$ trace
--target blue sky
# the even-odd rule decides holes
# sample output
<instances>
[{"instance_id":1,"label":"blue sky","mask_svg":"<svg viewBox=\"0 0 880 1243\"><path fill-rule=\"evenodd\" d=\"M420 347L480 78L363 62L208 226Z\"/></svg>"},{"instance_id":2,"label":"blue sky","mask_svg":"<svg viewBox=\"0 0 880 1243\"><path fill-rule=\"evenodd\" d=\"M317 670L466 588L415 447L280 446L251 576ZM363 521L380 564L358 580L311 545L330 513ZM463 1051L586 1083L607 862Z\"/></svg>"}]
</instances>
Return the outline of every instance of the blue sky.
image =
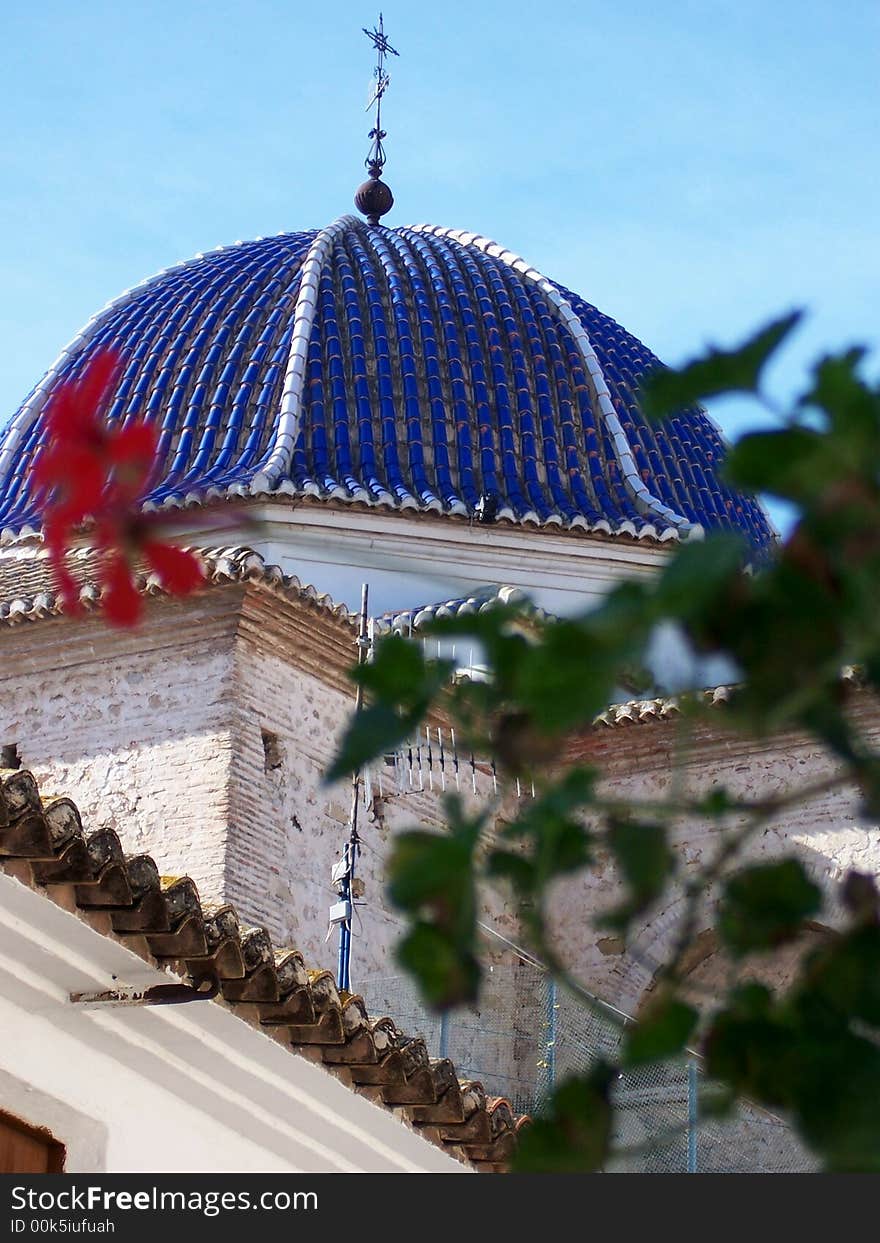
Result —
<instances>
[{"instance_id":1,"label":"blue sky","mask_svg":"<svg viewBox=\"0 0 880 1243\"><path fill-rule=\"evenodd\" d=\"M386 0L385 27L398 49L386 106L388 177L398 203L387 223L431 221L492 235L618 319L670 363L681 361L709 341L731 344L764 319L794 305L807 307L811 317L771 379L780 395L798 386L803 362L821 349L859 340L877 349L880 332L880 180L877 151L880 134L880 7L875 0L629 0L551 4L441 3L430 6ZM0 0L2 142L0 146L0 421L4 421L71 336L103 303L161 267L224 242L324 224L350 209L367 150L365 104L373 55L360 27L375 22L374 0L316 5L286 0L43 0L38 4ZM743 403L727 402L712 411L731 435L751 418Z\"/></svg>"}]
</instances>

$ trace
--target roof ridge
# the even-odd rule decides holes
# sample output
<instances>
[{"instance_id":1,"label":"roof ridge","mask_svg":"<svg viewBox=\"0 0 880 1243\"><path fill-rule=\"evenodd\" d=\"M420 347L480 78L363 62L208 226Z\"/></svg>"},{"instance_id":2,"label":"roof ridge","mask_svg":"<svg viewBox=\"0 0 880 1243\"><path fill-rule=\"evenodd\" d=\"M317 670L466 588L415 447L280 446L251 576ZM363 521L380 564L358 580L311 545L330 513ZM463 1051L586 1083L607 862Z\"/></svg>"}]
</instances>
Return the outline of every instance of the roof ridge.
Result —
<instances>
[{"instance_id":1,"label":"roof ridge","mask_svg":"<svg viewBox=\"0 0 880 1243\"><path fill-rule=\"evenodd\" d=\"M662 721L680 714L689 705L719 707L729 703L744 684L740 681L685 690L677 694L635 698L611 704L593 719L593 727L604 726L612 728L626 725ZM847 665L840 670L840 682L842 686L862 689L867 685L862 670L858 665Z\"/></svg>"},{"instance_id":2,"label":"roof ridge","mask_svg":"<svg viewBox=\"0 0 880 1243\"><path fill-rule=\"evenodd\" d=\"M548 619L551 615L534 603L525 591L515 586L487 584L472 591L469 595L423 604L406 609L390 610L373 619L377 634L395 633L404 634L420 629L435 619L469 615L484 612L492 608L508 604L518 604L535 620Z\"/></svg>"},{"instance_id":3,"label":"roof ridge","mask_svg":"<svg viewBox=\"0 0 880 1243\"><path fill-rule=\"evenodd\" d=\"M299 284L293 317L293 325L282 389L282 398L272 446L250 483L250 494L257 495L274 490L280 481L282 491L288 491L282 486L290 469L300 428L302 399L306 381L308 351L318 304L318 285L321 273L338 235L361 221L347 213L317 233L300 267ZM289 483L289 491L295 491L293 485Z\"/></svg>"},{"instance_id":4,"label":"roof ridge","mask_svg":"<svg viewBox=\"0 0 880 1243\"><path fill-rule=\"evenodd\" d=\"M663 519L690 538L700 538L703 533L702 527L689 521L685 516L671 509L650 492L639 475L630 445L613 405L603 370L586 329L566 297L557 286L520 256L491 239L472 232L425 224L410 226L413 232L449 238L466 246L472 246L504 263L539 288L570 333L584 361L599 411L610 434L611 442L626 485L638 505L645 511Z\"/></svg>"}]
</instances>

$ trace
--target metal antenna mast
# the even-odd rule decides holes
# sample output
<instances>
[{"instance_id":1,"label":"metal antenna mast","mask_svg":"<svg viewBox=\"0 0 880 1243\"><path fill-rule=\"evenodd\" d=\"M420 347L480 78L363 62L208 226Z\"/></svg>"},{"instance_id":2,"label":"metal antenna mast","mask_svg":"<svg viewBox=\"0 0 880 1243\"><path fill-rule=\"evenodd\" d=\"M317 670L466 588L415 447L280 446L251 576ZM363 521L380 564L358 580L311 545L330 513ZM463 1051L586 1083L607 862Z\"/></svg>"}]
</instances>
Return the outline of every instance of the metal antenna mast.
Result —
<instances>
[{"instance_id":1,"label":"metal antenna mast","mask_svg":"<svg viewBox=\"0 0 880 1243\"><path fill-rule=\"evenodd\" d=\"M360 839L358 833L358 817L362 774L359 768L352 778L352 797L348 836L340 862L333 869L332 880L337 892L338 900L330 910L331 925L336 922L339 927L338 961L337 980L340 988L350 992L351 982L352 920L354 901L354 877L356 861L360 852ZM358 633L358 666L362 665L366 659L369 644L368 629L368 585L363 583ZM358 683L355 702L355 713L360 712L363 705L363 687Z\"/></svg>"}]
</instances>

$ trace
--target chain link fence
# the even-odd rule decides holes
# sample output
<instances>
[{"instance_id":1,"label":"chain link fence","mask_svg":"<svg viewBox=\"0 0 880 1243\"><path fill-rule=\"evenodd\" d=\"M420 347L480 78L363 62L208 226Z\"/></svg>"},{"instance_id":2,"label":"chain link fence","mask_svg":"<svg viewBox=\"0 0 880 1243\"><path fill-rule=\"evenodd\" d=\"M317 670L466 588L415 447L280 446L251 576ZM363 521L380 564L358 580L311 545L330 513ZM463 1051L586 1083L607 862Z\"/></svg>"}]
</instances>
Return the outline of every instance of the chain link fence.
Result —
<instances>
[{"instance_id":1,"label":"chain link fence","mask_svg":"<svg viewBox=\"0 0 880 1243\"><path fill-rule=\"evenodd\" d=\"M480 1081L491 1095L506 1096L517 1113L537 1113L552 1087L568 1075L586 1071L599 1057L615 1058L620 1047L622 1015L597 1000L589 1008L560 990L541 968L525 962L488 968L478 1008L452 1011L440 1018L422 1006L412 981L402 976L372 978L361 991L372 1014L389 1014L405 1032L423 1036L432 1055L452 1058L460 1078ZM614 1090L616 1128L615 1148L622 1151L608 1168L616 1172L752 1172L759 1173L806 1172L817 1167L786 1123L756 1107L740 1106L726 1118L700 1118L701 1105L712 1091L695 1058L685 1057L624 1072Z\"/></svg>"}]
</instances>

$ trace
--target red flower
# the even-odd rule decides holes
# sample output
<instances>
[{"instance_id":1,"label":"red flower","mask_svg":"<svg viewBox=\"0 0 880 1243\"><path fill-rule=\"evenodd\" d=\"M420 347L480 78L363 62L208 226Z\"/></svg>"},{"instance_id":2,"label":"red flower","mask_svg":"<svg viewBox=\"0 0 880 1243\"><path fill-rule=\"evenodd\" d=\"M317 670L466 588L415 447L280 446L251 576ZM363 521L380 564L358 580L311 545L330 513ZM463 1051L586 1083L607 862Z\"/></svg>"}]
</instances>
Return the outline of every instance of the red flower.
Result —
<instances>
[{"instance_id":1,"label":"red flower","mask_svg":"<svg viewBox=\"0 0 880 1243\"><path fill-rule=\"evenodd\" d=\"M44 539L48 549L50 561L59 591L61 595L66 609L69 613L78 614L82 611L79 595L79 586L68 568L66 554L71 525L66 516L48 510L44 519Z\"/></svg>"},{"instance_id":2,"label":"red flower","mask_svg":"<svg viewBox=\"0 0 880 1243\"><path fill-rule=\"evenodd\" d=\"M51 398L45 413L47 443L33 469L38 492L45 497L44 536L60 593L68 612L80 612L79 586L69 569L65 554L75 529L90 517L97 525L97 543L102 553L103 608L109 620L123 626L135 625L141 614L143 600L134 583L135 562L144 560L170 594L183 595L195 590L205 578L202 565L194 554L156 537L157 529L170 520L167 515L143 515L140 506L154 468L159 435L151 424L138 421L119 428L107 427L102 419L121 366L117 354L102 350L89 362L81 377L63 382Z\"/></svg>"},{"instance_id":3,"label":"red flower","mask_svg":"<svg viewBox=\"0 0 880 1243\"><path fill-rule=\"evenodd\" d=\"M44 417L47 442L34 467L34 478L39 493L46 497L56 516L74 524L95 513L107 502L137 501L146 491L154 465L159 435L153 425L142 421L112 428L105 425L103 416L120 369L120 360L113 351L104 350L95 355L79 378L64 381L50 398Z\"/></svg>"},{"instance_id":4,"label":"red flower","mask_svg":"<svg viewBox=\"0 0 880 1243\"><path fill-rule=\"evenodd\" d=\"M129 562L121 550L106 553L103 571L103 589L102 602L105 614L112 623L120 627L133 626L139 621L142 609L142 598L134 583Z\"/></svg>"},{"instance_id":5,"label":"red flower","mask_svg":"<svg viewBox=\"0 0 880 1243\"><path fill-rule=\"evenodd\" d=\"M188 595L202 585L205 575L202 563L194 553L159 538L158 531L174 519L170 514L144 514L120 505L115 511L105 512L100 516L96 542L102 553L102 603L105 614L110 621L121 626L132 626L140 620L144 600L134 585L139 561L156 575L163 589L174 595Z\"/></svg>"},{"instance_id":6,"label":"red flower","mask_svg":"<svg viewBox=\"0 0 880 1243\"><path fill-rule=\"evenodd\" d=\"M199 587L204 579L204 571L201 563L193 553L169 543L146 538L141 545L148 562L165 590L171 594L180 595L188 594Z\"/></svg>"}]
</instances>

